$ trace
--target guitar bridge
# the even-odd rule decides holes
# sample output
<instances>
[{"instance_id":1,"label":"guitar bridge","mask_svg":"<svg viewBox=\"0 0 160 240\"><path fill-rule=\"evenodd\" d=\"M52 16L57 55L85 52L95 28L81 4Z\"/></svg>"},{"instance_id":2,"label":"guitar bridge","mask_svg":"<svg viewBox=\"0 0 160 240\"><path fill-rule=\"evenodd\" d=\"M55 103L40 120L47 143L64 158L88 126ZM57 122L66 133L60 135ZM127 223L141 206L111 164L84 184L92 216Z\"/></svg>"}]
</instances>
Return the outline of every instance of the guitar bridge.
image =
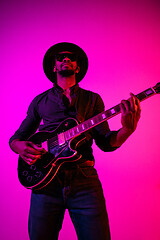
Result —
<instances>
[{"instance_id":1,"label":"guitar bridge","mask_svg":"<svg viewBox=\"0 0 160 240\"><path fill-rule=\"evenodd\" d=\"M60 133L59 135L58 133L58 140L59 146L61 146L65 144L66 143L65 138L65 137L64 133Z\"/></svg>"}]
</instances>

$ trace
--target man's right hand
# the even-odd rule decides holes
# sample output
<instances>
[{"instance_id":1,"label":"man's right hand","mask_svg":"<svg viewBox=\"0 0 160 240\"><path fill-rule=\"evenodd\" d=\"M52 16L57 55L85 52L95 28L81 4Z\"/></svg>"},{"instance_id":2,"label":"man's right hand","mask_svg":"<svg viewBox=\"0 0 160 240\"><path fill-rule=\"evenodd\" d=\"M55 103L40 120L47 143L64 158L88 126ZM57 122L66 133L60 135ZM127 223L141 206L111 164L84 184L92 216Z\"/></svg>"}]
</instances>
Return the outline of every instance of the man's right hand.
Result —
<instances>
[{"instance_id":1,"label":"man's right hand","mask_svg":"<svg viewBox=\"0 0 160 240\"><path fill-rule=\"evenodd\" d=\"M37 159L41 158L42 154L45 154L47 152L44 148L40 147L39 147L35 144L29 141L21 141L17 139L16 139L11 142L11 147L13 151L19 154L22 159L30 165L35 163Z\"/></svg>"}]
</instances>

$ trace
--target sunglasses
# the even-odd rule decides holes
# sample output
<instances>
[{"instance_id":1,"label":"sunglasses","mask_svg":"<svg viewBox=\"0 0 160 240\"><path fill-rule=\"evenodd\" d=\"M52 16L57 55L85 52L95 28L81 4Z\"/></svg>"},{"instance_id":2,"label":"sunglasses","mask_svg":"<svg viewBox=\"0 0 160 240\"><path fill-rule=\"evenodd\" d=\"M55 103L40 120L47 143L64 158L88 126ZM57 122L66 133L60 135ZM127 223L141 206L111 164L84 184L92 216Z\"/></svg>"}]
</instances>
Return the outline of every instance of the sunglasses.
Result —
<instances>
[{"instance_id":1,"label":"sunglasses","mask_svg":"<svg viewBox=\"0 0 160 240\"><path fill-rule=\"evenodd\" d=\"M72 53L63 53L61 54L57 54L55 57L57 61L62 62L66 57L70 59L72 61L76 61L77 59L77 58L76 54Z\"/></svg>"}]
</instances>

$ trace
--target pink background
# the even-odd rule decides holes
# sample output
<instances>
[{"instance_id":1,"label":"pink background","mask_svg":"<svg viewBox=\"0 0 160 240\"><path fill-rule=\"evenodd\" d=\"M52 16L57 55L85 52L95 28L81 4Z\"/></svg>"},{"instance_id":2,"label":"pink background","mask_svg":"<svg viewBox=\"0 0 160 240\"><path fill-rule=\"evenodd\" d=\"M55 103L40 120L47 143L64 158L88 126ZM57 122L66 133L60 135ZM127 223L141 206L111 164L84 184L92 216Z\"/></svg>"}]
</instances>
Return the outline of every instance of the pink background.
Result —
<instances>
[{"instance_id":1,"label":"pink background","mask_svg":"<svg viewBox=\"0 0 160 240\"><path fill-rule=\"evenodd\" d=\"M66 1L62 0L42 1L16 1L2 0L0 17L2 25L0 43L1 49L1 79L0 83L1 91L1 172L0 176L1 188L0 204L1 208L0 227L0 240L28 240L27 226L30 197L30 191L21 186L17 177L17 155L12 152L8 145L9 138L19 126L25 116L29 104L36 95L53 86L45 76L42 67L42 59L47 49L52 45L58 42L65 41L76 43L86 51L89 59L89 69L85 79L81 81L80 86L99 93L102 97L107 109L117 104L124 98L128 98L130 91L136 94L157 83L160 76L160 6L152 1L147 1L135 3L115 2L109 3L109 1L97 0ZM142 116L136 131L120 149L111 153L104 153L93 145L96 162L96 167L102 182L109 216L112 240L160 240L160 159L159 155L160 143L159 139L160 127L160 96L156 95L142 103ZM64 240L76 239L75 232L67 212L59 239ZM121 125L119 115L109 121L111 129L119 129Z\"/></svg>"}]
</instances>

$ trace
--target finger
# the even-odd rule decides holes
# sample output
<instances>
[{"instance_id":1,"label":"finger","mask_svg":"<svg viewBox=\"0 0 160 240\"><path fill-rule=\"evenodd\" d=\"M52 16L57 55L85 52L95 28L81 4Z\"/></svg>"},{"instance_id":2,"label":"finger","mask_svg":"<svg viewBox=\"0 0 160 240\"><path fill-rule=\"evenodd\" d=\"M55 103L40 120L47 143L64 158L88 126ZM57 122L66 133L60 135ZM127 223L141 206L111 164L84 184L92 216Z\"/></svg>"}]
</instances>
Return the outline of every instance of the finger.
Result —
<instances>
[{"instance_id":1,"label":"finger","mask_svg":"<svg viewBox=\"0 0 160 240\"><path fill-rule=\"evenodd\" d=\"M136 112L137 110L136 99L134 95L135 94L130 93L131 96L129 100L130 104L130 109L132 112Z\"/></svg>"},{"instance_id":2,"label":"finger","mask_svg":"<svg viewBox=\"0 0 160 240\"><path fill-rule=\"evenodd\" d=\"M36 160L41 158L41 155L40 154L36 155L35 155L28 153L24 155L27 159Z\"/></svg>"},{"instance_id":3,"label":"finger","mask_svg":"<svg viewBox=\"0 0 160 240\"><path fill-rule=\"evenodd\" d=\"M41 154L41 155L47 152L46 151L46 150L42 148L42 150L38 150L34 148L34 147L29 144L31 143L27 144L28 145L25 150L26 153L30 153L36 155Z\"/></svg>"},{"instance_id":4,"label":"finger","mask_svg":"<svg viewBox=\"0 0 160 240\"><path fill-rule=\"evenodd\" d=\"M122 100L121 102L124 114L125 112L129 112L130 110L130 105L129 101L125 100Z\"/></svg>"},{"instance_id":5,"label":"finger","mask_svg":"<svg viewBox=\"0 0 160 240\"><path fill-rule=\"evenodd\" d=\"M30 165L34 164L36 161L36 159L34 160L24 156L21 158L27 163Z\"/></svg>"},{"instance_id":6,"label":"finger","mask_svg":"<svg viewBox=\"0 0 160 240\"><path fill-rule=\"evenodd\" d=\"M37 160L26 160L26 162L30 165L34 164L36 161Z\"/></svg>"},{"instance_id":7,"label":"finger","mask_svg":"<svg viewBox=\"0 0 160 240\"><path fill-rule=\"evenodd\" d=\"M125 112L125 107L123 103L122 102L121 100L120 109L122 114L126 113Z\"/></svg>"},{"instance_id":8,"label":"finger","mask_svg":"<svg viewBox=\"0 0 160 240\"><path fill-rule=\"evenodd\" d=\"M29 164L30 164L30 165L35 163L38 159L39 158L41 157L37 157L33 159L31 158L26 157L24 160Z\"/></svg>"},{"instance_id":9,"label":"finger","mask_svg":"<svg viewBox=\"0 0 160 240\"><path fill-rule=\"evenodd\" d=\"M141 109L140 104L140 100L132 93L130 93L131 97L133 97L135 101L135 103L138 107L138 109Z\"/></svg>"},{"instance_id":10,"label":"finger","mask_svg":"<svg viewBox=\"0 0 160 240\"><path fill-rule=\"evenodd\" d=\"M142 112L141 111L140 101L136 96L136 104L138 108L138 111Z\"/></svg>"},{"instance_id":11,"label":"finger","mask_svg":"<svg viewBox=\"0 0 160 240\"><path fill-rule=\"evenodd\" d=\"M35 156L34 157L37 155L41 155L42 153L36 150L31 147L27 147L24 151L24 155L27 156L30 154Z\"/></svg>"},{"instance_id":12,"label":"finger","mask_svg":"<svg viewBox=\"0 0 160 240\"><path fill-rule=\"evenodd\" d=\"M139 107L137 111L137 117L136 115L137 120L139 120L141 116L141 109Z\"/></svg>"},{"instance_id":13,"label":"finger","mask_svg":"<svg viewBox=\"0 0 160 240\"><path fill-rule=\"evenodd\" d=\"M39 152L44 152L45 149L41 147L40 147L33 143L29 141L28 143L27 141L28 146L32 146L31 147Z\"/></svg>"},{"instance_id":14,"label":"finger","mask_svg":"<svg viewBox=\"0 0 160 240\"><path fill-rule=\"evenodd\" d=\"M141 115L141 110L140 101L132 92L131 95L133 98L135 103L136 117L138 119L138 121Z\"/></svg>"}]
</instances>

